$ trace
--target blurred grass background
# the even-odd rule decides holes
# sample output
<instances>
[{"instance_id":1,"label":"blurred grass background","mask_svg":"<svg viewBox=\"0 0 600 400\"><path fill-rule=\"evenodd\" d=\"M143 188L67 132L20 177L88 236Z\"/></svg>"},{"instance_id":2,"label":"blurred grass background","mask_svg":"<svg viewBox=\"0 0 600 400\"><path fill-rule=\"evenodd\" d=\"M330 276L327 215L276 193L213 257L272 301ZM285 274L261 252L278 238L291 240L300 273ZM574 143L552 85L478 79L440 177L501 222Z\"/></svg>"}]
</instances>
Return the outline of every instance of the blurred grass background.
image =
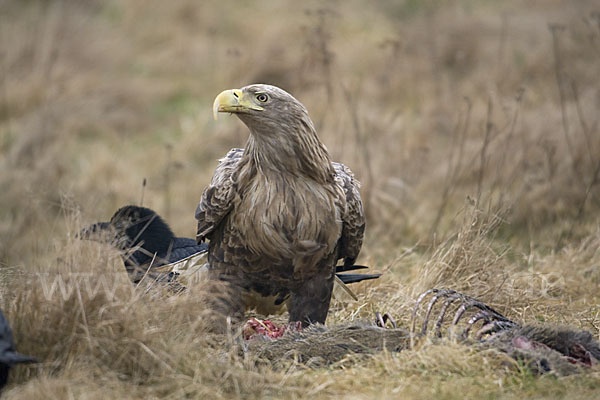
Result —
<instances>
[{"instance_id":1,"label":"blurred grass background","mask_svg":"<svg viewBox=\"0 0 600 400\"><path fill-rule=\"evenodd\" d=\"M596 1L563 1L409 0L368 4L359 1L197 2L189 0L74 1L0 0L0 263L6 271L37 271L74 269L105 270L111 262L71 239L82 224L108 219L119 206L141 201L143 179L147 180L143 203L165 217L178 235L194 237L194 209L220 158L232 147L243 147L248 131L234 116L212 121L211 102L221 90L257 83L275 84L290 92L306 106L334 160L347 164L361 181L368 219L366 241L359 262L386 273L380 283L364 285L363 295L370 307L340 306L331 312L330 323L367 315L371 308L391 307L393 312L407 311L411 294L434 285L451 286L483 297L513 317L567 323L592 331L598 338L600 265L600 127L600 4ZM346 393L350 386L357 396L379 393L375 386L355 387L338 369L285 375L273 370L267 374L271 389L262 392L251 383L255 377L242 362L229 374L242 380L230 386L218 379L207 378L215 396L280 395L301 396L303 387L325 395ZM67 361L48 354L52 367L16 374L18 383L35 374L27 389L14 388L11 394L36 397L40 392L59 398L67 392L82 398L82 385L114 367L103 355L91 362L80 348L64 347L74 353ZM434 367L438 359L410 353L399 358L417 357L431 374L432 387L452 399L455 387L469 387L474 398L487 392L518 397L544 389L534 378L510 375L511 389L490 385L493 368L480 372L472 360L450 373L454 383L446 387L447 373ZM40 288L27 287L33 297L4 292L4 306L25 349L43 353L44 337L77 335L79 313L73 314L73 332L63 333L57 320L34 321L40 310L21 316L17 311L34 305ZM393 383L422 373L421 367L399 367L399 359L385 355L348 373L379 384L384 397L396 393L427 398L418 385ZM193 373L175 366L176 384L165 389L160 379L127 395L165 397L177 392ZM171 321L164 335L189 323L189 313L170 317L167 306L150 301L141 315L156 313ZM584 383L558 381L553 393L590 395L599 387L596 378ZM90 397L102 397L104 384L123 397L132 375L109 376ZM140 339L150 350L169 341L129 337L126 329L109 333L119 354L121 341ZM54 303L58 319L72 304ZM189 356L189 346L182 346L173 358ZM47 336L31 338L44 325ZM160 318L147 323L160 330ZM191 397L204 393L194 385ZM209 356L202 354L190 356L197 361ZM93 311L98 299L89 299ZM130 315L123 311L115 319Z\"/></svg>"}]
</instances>

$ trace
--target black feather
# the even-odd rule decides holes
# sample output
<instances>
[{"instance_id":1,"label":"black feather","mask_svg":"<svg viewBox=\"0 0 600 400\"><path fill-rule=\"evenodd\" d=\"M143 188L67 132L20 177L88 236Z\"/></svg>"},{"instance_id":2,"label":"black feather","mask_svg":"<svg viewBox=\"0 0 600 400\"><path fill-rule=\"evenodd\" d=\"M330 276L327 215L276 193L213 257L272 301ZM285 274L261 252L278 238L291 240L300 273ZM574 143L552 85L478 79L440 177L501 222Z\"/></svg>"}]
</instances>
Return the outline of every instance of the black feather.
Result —
<instances>
[{"instance_id":1,"label":"black feather","mask_svg":"<svg viewBox=\"0 0 600 400\"><path fill-rule=\"evenodd\" d=\"M368 269L368 267L363 265L358 265L355 264L351 265L344 265L336 266L336 272L338 273L343 272L356 270L363 269Z\"/></svg>"},{"instance_id":2,"label":"black feather","mask_svg":"<svg viewBox=\"0 0 600 400\"><path fill-rule=\"evenodd\" d=\"M345 284L347 284L359 282L366 280L376 279L380 277L382 275L380 274L348 274L336 273L337 277Z\"/></svg>"},{"instance_id":3,"label":"black feather","mask_svg":"<svg viewBox=\"0 0 600 400\"><path fill-rule=\"evenodd\" d=\"M14 343L12 330L8 322L0 310L0 388L7 384L8 374L11 367L18 363L29 363L36 362L36 359L32 357L26 356L16 352Z\"/></svg>"},{"instance_id":4,"label":"black feather","mask_svg":"<svg viewBox=\"0 0 600 400\"><path fill-rule=\"evenodd\" d=\"M127 205L117 210L109 222L99 222L86 227L79 233L78 237L108 243L123 251L123 258L127 267L139 267L148 265L152 262L153 267L175 262L195 254L207 251L207 244L197 244L194 239L176 237L166 222L154 211L148 208L131 205Z\"/></svg>"}]
</instances>

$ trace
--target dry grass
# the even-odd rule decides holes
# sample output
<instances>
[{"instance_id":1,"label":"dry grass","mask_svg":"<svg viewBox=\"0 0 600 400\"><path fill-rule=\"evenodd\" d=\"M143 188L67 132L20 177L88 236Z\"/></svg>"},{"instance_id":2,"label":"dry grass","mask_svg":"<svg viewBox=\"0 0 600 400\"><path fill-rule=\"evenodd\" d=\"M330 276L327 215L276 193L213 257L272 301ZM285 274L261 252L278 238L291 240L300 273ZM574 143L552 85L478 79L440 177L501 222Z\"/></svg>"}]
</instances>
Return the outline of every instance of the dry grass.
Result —
<instances>
[{"instance_id":1,"label":"dry grass","mask_svg":"<svg viewBox=\"0 0 600 400\"><path fill-rule=\"evenodd\" d=\"M169 299L132 289L115 255L103 247L70 239L82 224L105 219L122 204L141 202L143 179L147 180L143 202L165 216L179 236L193 236L193 210L221 155L246 141L245 128L234 118L212 123L210 106L215 95L224 89L262 81L288 89L306 105L334 158L350 166L362 182L368 216L367 238L359 262L386 273L378 282L358 285L359 303L334 302L329 325L370 318L375 310L390 310L406 327L416 292L434 286L452 287L480 297L515 320L555 322L589 330L600 339L600 139L599 125L600 7L594 1L489 2L478 0L384 2L367 8L362 2L308 3L291 2L200 3L192 1L0 1L0 254L3 309L14 328L19 350L42 359L40 365L14 369L6 398L229 398L233 397L462 398L597 398L600 387L598 369L569 378L535 377L524 367L506 367L506 358L494 353L476 352L454 343L426 343L419 348L313 369L291 361L275 367L258 361L253 353L240 354L235 337L212 334L201 290ZM48 281L59 276L70 282L71 296L48 295ZM107 286L93 292L99 281Z\"/></svg>"}]
</instances>

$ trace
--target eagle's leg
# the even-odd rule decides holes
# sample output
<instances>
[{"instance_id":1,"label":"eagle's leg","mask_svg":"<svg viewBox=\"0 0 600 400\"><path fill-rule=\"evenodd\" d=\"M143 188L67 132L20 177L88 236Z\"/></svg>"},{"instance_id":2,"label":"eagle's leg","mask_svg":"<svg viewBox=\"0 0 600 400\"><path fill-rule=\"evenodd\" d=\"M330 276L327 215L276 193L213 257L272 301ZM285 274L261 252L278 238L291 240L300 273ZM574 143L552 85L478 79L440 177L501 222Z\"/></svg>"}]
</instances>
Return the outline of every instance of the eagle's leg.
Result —
<instances>
[{"instance_id":1,"label":"eagle's leg","mask_svg":"<svg viewBox=\"0 0 600 400\"><path fill-rule=\"evenodd\" d=\"M217 279L213 279L210 283L206 285L206 293L207 297L206 301L207 309L212 313L208 314L213 321L217 331L226 330L229 325L239 323L244 317L243 289L236 279L230 276L221 275Z\"/></svg>"},{"instance_id":2,"label":"eagle's leg","mask_svg":"<svg viewBox=\"0 0 600 400\"><path fill-rule=\"evenodd\" d=\"M324 323L328 313L334 282L333 274L329 279L325 279L321 276L314 277L303 282L299 289L292 292L288 305L289 317L289 322L301 322L303 328L313 323Z\"/></svg>"}]
</instances>

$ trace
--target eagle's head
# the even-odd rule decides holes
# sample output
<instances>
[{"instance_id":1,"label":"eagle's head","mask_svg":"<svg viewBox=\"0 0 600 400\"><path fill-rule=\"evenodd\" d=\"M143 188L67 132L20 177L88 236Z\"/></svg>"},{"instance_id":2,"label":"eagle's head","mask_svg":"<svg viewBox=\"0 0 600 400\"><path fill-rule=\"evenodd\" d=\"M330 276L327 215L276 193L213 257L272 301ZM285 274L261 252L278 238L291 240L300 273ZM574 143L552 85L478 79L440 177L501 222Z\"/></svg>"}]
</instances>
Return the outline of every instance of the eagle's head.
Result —
<instances>
[{"instance_id":1,"label":"eagle's head","mask_svg":"<svg viewBox=\"0 0 600 400\"><path fill-rule=\"evenodd\" d=\"M314 127L306 109L298 100L284 90L274 86L265 84L254 84L238 89L232 89L221 92L214 101L213 114L216 119L219 112L234 113L245 123L257 139L265 139L272 135L310 133L314 132Z\"/></svg>"},{"instance_id":2,"label":"eagle's head","mask_svg":"<svg viewBox=\"0 0 600 400\"><path fill-rule=\"evenodd\" d=\"M333 179L333 171L327 150L318 137L312 121L305 107L289 93L275 86L264 84L254 84L238 89L232 89L221 92L214 101L213 109L215 120L219 112L236 114L249 129L251 134L246 151L253 158L260 169L284 170L293 174L308 175L319 180L328 180Z\"/></svg>"},{"instance_id":3,"label":"eagle's head","mask_svg":"<svg viewBox=\"0 0 600 400\"><path fill-rule=\"evenodd\" d=\"M236 113L243 121L255 121L259 122L268 119L274 119L278 120L283 116L287 116L291 118L308 118L308 113L303 105L289 93L275 86L264 84L254 84L238 89L234 89L226 90L220 93L215 100L213 111L216 120L218 112Z\"/></svg>"}]
</instances>

